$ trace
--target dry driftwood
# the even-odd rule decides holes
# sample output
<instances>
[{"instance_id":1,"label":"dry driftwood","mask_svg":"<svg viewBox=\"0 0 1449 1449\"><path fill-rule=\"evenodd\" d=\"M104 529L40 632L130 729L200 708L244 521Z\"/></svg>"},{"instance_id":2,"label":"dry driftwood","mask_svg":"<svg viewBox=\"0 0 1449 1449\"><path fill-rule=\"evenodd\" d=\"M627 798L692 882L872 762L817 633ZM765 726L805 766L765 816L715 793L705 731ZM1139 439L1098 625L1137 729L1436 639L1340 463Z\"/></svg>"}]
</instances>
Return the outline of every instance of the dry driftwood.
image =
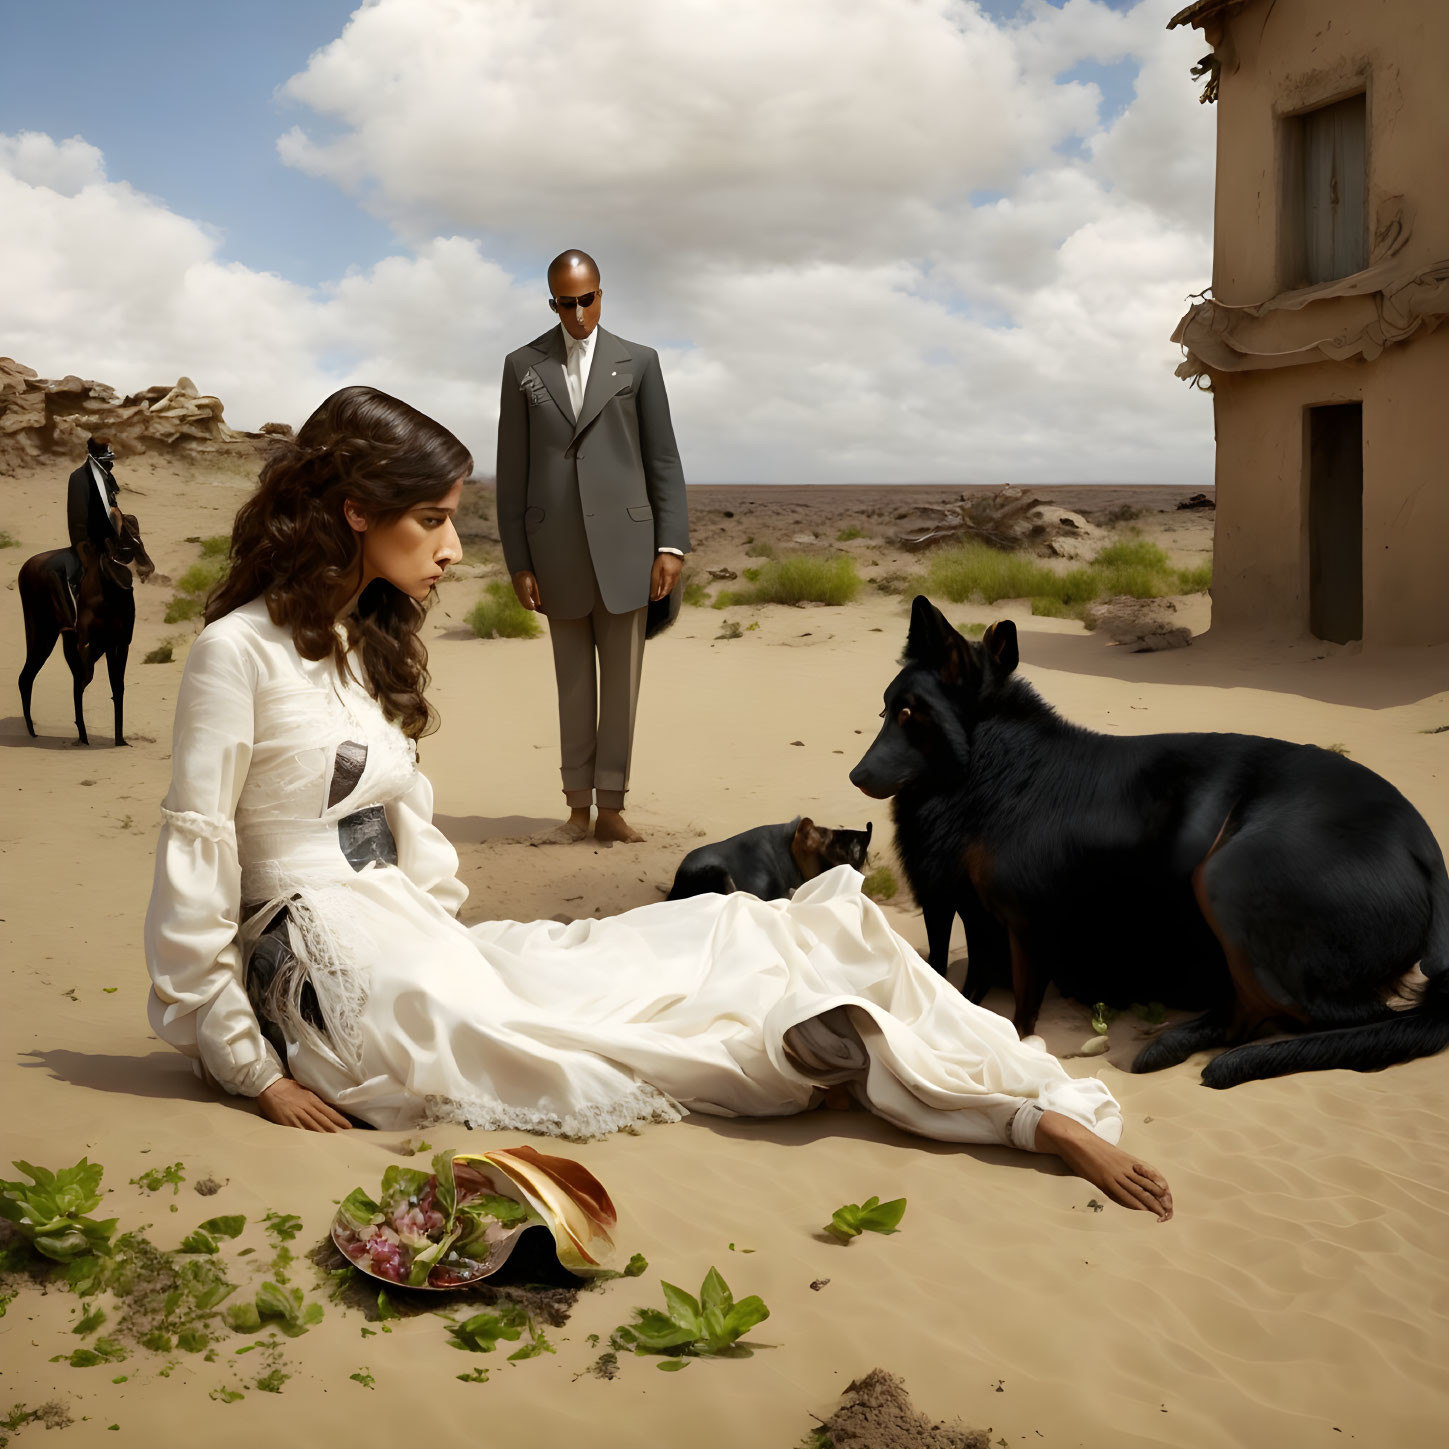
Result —
<instances>
[{"instance_id":1,"label":"dry driftwood","mask_svg":"<svg viewBox=\"0 0 1449 1449\"><path fill-rule=\"evenodd\" d=\"M958 504L942 508L920 506L906 515L906 525L894 540L895 545L913 553L939 545L973 538L1005 551L1027 548L1046 550L1053 540L1064 536L1085 537L1092 530L1080 516L1032 494L1020 492L1009 485L990 495L963 496Z\"/></svg>"}]
</instances>

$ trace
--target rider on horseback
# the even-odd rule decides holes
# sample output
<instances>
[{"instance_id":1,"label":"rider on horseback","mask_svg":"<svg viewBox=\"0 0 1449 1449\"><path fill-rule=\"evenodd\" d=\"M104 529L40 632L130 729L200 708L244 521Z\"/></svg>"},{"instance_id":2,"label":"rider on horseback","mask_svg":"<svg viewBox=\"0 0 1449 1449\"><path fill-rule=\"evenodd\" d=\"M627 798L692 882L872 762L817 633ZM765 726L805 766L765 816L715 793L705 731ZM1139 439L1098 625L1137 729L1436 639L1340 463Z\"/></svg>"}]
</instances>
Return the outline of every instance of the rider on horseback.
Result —
<instances>
[{"instance_id":1,"label":"rider on horseback","mask_svg":"<svg viewBox=\"0 0 1449 1449\"><path fill-rule=\"evenodd\" d=\"M61 629L70 630L76 627L82 597L93 603L99 599L101 588L99 572L102 560L112 556L115 540L122 528L122 516L117 504L118 486L113 473L114 454L107 440L93 437L87 443L87 460L69 476L67 499L67 522L71 546L65 561L65 579L70 616Z\"/></svg>"}]
</instances>

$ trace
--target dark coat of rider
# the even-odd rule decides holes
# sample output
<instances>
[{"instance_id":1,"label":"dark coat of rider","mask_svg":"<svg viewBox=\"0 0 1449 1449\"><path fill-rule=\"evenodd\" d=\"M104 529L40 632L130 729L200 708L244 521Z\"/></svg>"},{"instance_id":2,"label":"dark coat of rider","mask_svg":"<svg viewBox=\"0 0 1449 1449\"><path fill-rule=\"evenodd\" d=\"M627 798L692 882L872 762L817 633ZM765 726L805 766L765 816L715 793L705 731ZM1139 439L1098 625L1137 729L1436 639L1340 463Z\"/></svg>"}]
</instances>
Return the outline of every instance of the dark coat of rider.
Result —
<instances>
[{"instance_id":1,"label":"dark coat of rider","mask_svg":"<svg viewBox=\"0 0 1449 1449\"><path fill-rule=\"evenodd\" d=\"M71 547L87 542L99 552L115 537L117 531L111 510L117 506L118 486L111 470L112 453L105 444L90 440L86 461L70 475L67 496L67 523Z\"/></svg>"}]
</instances>

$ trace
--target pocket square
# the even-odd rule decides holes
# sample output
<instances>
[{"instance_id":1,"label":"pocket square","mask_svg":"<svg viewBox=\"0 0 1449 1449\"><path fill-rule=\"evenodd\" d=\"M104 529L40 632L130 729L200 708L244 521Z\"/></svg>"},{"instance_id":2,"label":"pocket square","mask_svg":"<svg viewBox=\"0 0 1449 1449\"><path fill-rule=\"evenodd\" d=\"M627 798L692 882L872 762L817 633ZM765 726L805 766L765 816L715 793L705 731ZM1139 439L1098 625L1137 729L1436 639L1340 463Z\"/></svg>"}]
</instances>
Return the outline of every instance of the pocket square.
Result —
<instances>
[{"instance_id":1,"label":"pocket square","mask_svg":"<svg viewBox=\"0 0 1449 1449\"><path fill-rule=\"evenodd\" d=\"M531 367L525 374L520 384L520 390L527 393L532 404L541 405L547 397L547 391L535 372Z\"/></svg>"}]
</instances>

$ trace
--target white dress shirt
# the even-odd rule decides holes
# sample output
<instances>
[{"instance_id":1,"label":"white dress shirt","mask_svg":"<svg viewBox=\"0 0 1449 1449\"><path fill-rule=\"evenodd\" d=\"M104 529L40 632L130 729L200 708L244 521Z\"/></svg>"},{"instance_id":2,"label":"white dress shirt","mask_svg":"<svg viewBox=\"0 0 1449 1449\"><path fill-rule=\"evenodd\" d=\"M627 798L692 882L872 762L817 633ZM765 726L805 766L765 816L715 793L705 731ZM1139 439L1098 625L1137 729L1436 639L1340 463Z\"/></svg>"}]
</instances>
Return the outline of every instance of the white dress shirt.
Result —
<instances>
[{"instance_id":1,"label":"white dress shirt","mask_svg":"<svg viewBox=\"0 0 1449 1449\"><path fill-rule=\"evenodd\" d=\"M568 367L578 351L578 368L581 381L581 398L586 393L597 332L595 327L584 339L577 339L560 323L565 346L565 376L567 381ZM656 552L673 554L682 558L682 550L661 545ZM576 420L581 408L581 403L576 409Z\"/></svg>"},{"instance_id":2,"label":"white dress shirt","mask_svg":"<svg viewBox=\"0 0 1449 1449\"><path fill-rule=\"evenodd\" d=\"M104 506L107 518L114 532L119 532L114 518L111 511L113 507L108 488L108 475L93 456L88 459L89 466Z\"/></svg>"}]
</instances>

